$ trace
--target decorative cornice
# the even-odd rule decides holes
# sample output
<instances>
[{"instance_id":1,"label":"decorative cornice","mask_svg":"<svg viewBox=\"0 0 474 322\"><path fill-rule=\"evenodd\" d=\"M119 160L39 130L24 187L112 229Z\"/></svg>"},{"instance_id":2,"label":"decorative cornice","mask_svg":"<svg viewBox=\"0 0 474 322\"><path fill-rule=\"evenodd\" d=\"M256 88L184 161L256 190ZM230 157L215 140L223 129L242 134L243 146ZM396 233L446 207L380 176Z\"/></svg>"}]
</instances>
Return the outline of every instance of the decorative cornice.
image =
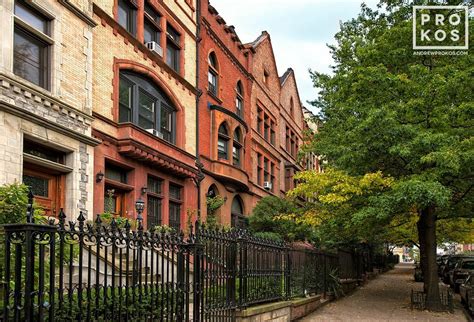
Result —
<instances>
[{"instance_id":1,"label":"decorative cornice","mask_svg":"<svg viewBox=\"0 0 474 322\"><path fill-rule=\"evenodd\" d=\"M177 152L183 154L183 156L189 159L189 162L193 162L193 166L170 156L162 153L153 147L147 146L137 140L139 139L133 137L121 138L117 138L96 129L93 129L93 135L101 140L109 142L118 147L118 152L131 158L151 164L166 171L170 171L182 177L188 177L193 178L198 175L199 171L194 164L195 156L192 155L173 146ZM128 123L119 125L123 126L132 126L136 128L133 124ZM164 144L164 140L160 140L160 144ZM149 134L148 132L144 131L144 133Z\"/></svg>"},{"instance_id":2,"label":"decorative cornice","mask_svg":"<svg viewBox=\"0 0 474 322\"><path fill-rule=\"evenodd\" d=\"M168 146L176 150L182 154L195 160L196 156L171 143L163 139L161 139L132 123L129 122L125 123L118 123L96 112L93 112L93 116L97 119L115 127L115 128L128 127L128 126L132 127L136 130L139 131L145 135L152 137L156 140L160 141L160 143ZM115 145L117 140L106 134L102 133L110 139L107 140L115 140ZM94 127L92 131L95 131Z\"/></svg>"},{"instance_id":3,"label":"decorative cornice","mask_svg":"<svg viewBox=\"0 0 474 322\"><path fill-rule=\"evenodd\" d=\"M7 75L0 73L0 86L6 88L13 86L14 91L22 94L27 97L33 97L37 101L41 101L44 105L48 106L52 106L56 105L58 109L63 109L67 110L67 114L76 118L82 118L84 123L89 126L94 119L91 115L87 114L68 104L50 95L50 93L43 89L39 90L29 85L19 81Z\"/></svg>"},{"instance_id":4,"label":"decorative cornice","mask_svg":"<svg viewBox=\"0 0 474 322\"><path fill-rule=\"evenodd\" d=\"M83 21L91 27L93 27L97 26L97 24L90 16L85 13L75 5L69 0L58 0L58 2L68 9L80 19Z\"/></svg>"},{"instance_id":5,"label":"decorative cornice","mask_svg":"<svg viewBox=\"0 0 474 322\"><path fill-rule=\"evenodd\" d=\"M31 122L52 130L59 133L77 140L91 146L97 146L101 142L89 136L71 130L71 129L44 119L35 114L17 107L4 101L0 101L0 110L4 111L10 114L14 115Z\"/></svg>"},{"instance_id":6,"label":"decorative cornice","mask_svg":"<svg viewBox=\"0 0 474 322\"><path fill-rule=\"evenodd\" d=\"M209 33L211 38L224 52L231 60L242 73L249 79L251 79L251 74L240 62L228 47L223 42L220 38L214 31L211 26L208 20L207 20L203 17L202 19L205 30ZM248 55L248 54L245 49L242 49L240 45L237 44L237 45L244 55ZM231 39L235 42L238 42L234 39Z\"/></svg>"}]
</instances>

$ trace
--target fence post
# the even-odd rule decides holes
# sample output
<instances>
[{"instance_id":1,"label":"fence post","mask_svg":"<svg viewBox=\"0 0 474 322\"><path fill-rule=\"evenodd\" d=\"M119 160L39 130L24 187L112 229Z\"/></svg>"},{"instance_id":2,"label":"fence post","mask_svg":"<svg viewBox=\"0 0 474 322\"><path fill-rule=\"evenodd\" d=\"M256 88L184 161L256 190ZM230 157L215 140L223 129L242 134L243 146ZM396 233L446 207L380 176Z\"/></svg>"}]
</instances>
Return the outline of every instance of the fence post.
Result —
<instances>
[{"instance_id":1,"label":"fence post","mask_svg":"<svg viewBox=\"0 0 474 322\"><path fill-rule=\"evenodd\" d=\"M233 238L232 239L228 248L225 252L226 256L226 264L230 271L231 272L230 277L227 277L226 282L228 286L226 289L227 304L230 304L231 307L235 307L236 301L236 286L237 264L236 262L237 258L237 250L238 252L237 243L237 239ZM235 237L235 235L232 236Z\"/></svg>"},{"instance_id":2,"label":"fence post","mask_svg":"<svg viewBox=\"0 0 474 322\"><path fill-rule=\"evenodd\" d=\"M327 256L324 252L323 254L323 298L326 298L327 294Z\"/></svg>"},{"instance_id":3,"label":"fence post","mask_svg":"<svg viewBox=\"0 0 474 322\"><path fill-rule=\"evenodd\" d=\"M287 300L291 298L291 271L292 267L291 256L291 249L290 247L286 247L285 249L286 255L286 261L285 278L286 294L286 298Z\"/></svg>"},{"instance_id":4,"label":"fence post","mask_svg":"<svg viewBox=\"0 0 474 322\"><path fill-rule=\"evenodd\" d=\"M193 321L198 322L200 321L200 319L202 296L201 261L202 261L202 247L200 239L200 225L199 221L196 221L194 238L191 241L190 245L194 250L194 262L193 291Z\"/></svg>"},{"instance_id":5,"label":"fence post","mask_svg":"<svg viewBox=\"0 0 474 322\"><path fill-rule=\"evenodd\" d=\"M178 290L177 303L177 313L176 311L178 321L184 321L184 316L185 294L186 290L185 283L185 253L184 255L185 250L185 246L183 242L184 235L182 231L177 234L177 243L178 247L177 260L177 286Z\"/></svg>"},{"instance_id":6,"label":"fence post","mask_svg":"<svg viewBox=\"0 0 474 322\"><path fill-rule=\"evenodd\" d=\"M240 247L239 270L239 307L244 308L246 303L247 295L247 270L248 248L247 241L245 237L245 232L240 230L238 237L238 243Z\"/></svg>"}]
</instances>

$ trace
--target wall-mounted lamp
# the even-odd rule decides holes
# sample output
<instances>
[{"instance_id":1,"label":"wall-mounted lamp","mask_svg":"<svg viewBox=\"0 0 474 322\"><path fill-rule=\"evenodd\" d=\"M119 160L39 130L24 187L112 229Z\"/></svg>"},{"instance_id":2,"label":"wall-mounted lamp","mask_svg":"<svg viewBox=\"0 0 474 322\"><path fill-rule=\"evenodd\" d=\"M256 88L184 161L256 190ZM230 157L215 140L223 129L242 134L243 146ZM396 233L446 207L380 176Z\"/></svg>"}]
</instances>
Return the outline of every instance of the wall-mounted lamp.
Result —
<instances>
[{"instance_id":1,"label":"wall-mounted lamp","mask_svg":"<svg viewBox=\"0 0 474 322\"><path fill-rule=\"evenodd\" d=\"M142 195L146 194L148 189L146 186L145 186L141 188L141 191Z\"/></svg>"},{"instance_id":2,"label":"wall-mounted lamp","mask_svg":"<svg viewBox=\"0 0 474 322\"><path fill-rule=\"evenodd\" d=\"M102 181L104 177L104 173L101 171L99 171L96 175L96 181L97 183Z\"/></svg>"}]
</instances>

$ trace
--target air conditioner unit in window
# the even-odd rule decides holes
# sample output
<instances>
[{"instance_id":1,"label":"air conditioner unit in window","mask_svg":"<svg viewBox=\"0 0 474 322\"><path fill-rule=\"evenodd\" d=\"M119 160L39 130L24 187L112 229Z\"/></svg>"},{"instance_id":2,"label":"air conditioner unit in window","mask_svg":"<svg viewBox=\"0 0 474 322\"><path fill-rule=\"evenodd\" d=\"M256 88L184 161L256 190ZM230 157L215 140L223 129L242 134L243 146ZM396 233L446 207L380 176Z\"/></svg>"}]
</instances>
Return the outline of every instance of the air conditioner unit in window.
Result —
<instances>
[{"instance_id":1,"label":"air conditioner unit in window","mask_svg":"<svg viewBox=\"0 0 474 322\"><path fill-rule=\"evenodd\" d=\"M155 129L146 129L146 131L162 139L163 139L163 134Z\"/></svg>"},{"instance_id":2,"label":"air conditioner unit in window","mask_svg":"<svg viewBox=\"0 0 474 322\"><path fill-rule=\"evenodd\" d=\"M272 183L268 181L265 181L263 185L264 189L269 190L273 189L272 188Z\"/></svg>"},{"instance_id":3,"label":"air conditioner unit in window","mask_svg":"<svg viewBox=\"0 0 474 322\"><path fill-rule=\"evenodd\" d=\"M163 55L163 49L157 42L153 41L146 43L147 48L157 54L162 57Z\"/></svg>"}]
</instances>

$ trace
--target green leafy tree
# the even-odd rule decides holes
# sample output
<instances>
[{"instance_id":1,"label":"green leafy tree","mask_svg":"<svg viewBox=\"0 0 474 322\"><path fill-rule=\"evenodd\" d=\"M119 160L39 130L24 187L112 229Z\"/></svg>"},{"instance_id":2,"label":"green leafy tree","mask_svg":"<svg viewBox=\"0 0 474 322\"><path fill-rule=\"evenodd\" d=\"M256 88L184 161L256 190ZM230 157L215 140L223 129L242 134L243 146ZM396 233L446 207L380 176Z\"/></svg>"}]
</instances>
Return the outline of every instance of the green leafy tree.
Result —
<instances>
[{"instance_id":1,"label":"green leafy tree","mask_svg":"<svg viewBox=\"0 0 474 322\"><path fill-rule=\"evenodd\" d=\"M474 145L473 133L474 123L474 60L472 55L446 56L432 56L414 55L412 47L412 4L401 0L385 0L380 3L378 12L363 5L358 17L342 24L336 36L336 44L330 47L335 62L331 75L311 72L315 87L320 88L320 96L313 104L322 111L319 116L324 124L311 142L310 149L324 156L331 166L355 178L360 178L367 174L379 172L393 180L389 189L368 194L365 202L358 204L353 216L369 224L384 224L386 228L394 218L415 215L428 309L441 310L436 266L436 237L437 225L443 225L443 221L461 217L472 218L473 211ZM471 44L474 24L471 20L470 26ZM462 1L449 1L454 5Z\"/></svg>"},{"instance_id":2,"label":"green leafy tree","mask_svg":"<svg viewBox=\"0 0 474 322\"><path fill-rule=\"evenodd\" d=\"M249 228L258 236L272 239L289 241L304 240L314 241L313 232L311 226L304 222L296 219L300 217L297 215L302 209L292 201L288 199L269 196L261 199L254 208L249 220Z\"/></svg>"}]
</instances>

